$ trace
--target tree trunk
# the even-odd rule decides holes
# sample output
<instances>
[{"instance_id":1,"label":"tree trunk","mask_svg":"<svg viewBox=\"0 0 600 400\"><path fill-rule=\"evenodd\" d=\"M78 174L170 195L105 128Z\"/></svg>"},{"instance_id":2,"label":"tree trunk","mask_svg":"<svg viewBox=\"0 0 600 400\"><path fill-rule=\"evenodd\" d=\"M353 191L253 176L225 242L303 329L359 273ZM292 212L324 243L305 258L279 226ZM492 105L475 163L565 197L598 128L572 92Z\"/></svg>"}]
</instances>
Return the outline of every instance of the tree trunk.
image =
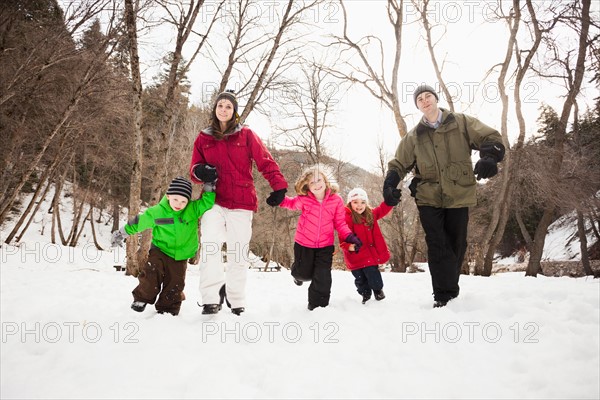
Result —
<instances>
[{"instance_id":1,"label":"tree trunk","mask_svg":"<svg viewBox=\"0 0 600 400\"><path fill-rule=\"evenodd\" d=\"M97 239L93 215L93 207L90 203L90 220L89 218L92 233L93 241L97 250L102 251L104 250L100 245Z\"/></svg>"},{"instance_id":2,"label":"tree trunk","mask_svg":"<svg viewBox=\"0 0 600 400\"><path fill-rule=\"evenodd\" d=\"M134 163L131 171L129 201L129 219L133 218L139 214L140 208L143 155L143 137L141 129L143 116L142 107L142 87L139 61L137 36L136 15L134 11L133 0L125 0L125 19L129 42L130 61L132 80L133 112L133 145ZM127 240L126 251L126 256L127 260L126 269L126 274L137 276L138 272L138 266L136 253L138 246L138 235L130 235Z\"/></svg>"},{"instance_id":3,"label":"tree trunk","mask_svg":"<svg viewBox=\"0 0 600 400\"><path fill-rule=\"evenodd\" d=\"M398 236L395 235L391 241L391 246L393 254L392 272L406 272L407 265L406 264L406 255L405 251L406 247L402 244L405 239L403 232L403 210L401 204L393 209L391 221L393 225L397 227Z\"/></svg>"},{"instance_id":4,"label":"tree trunk","mask_svg":"<svg viewBox=\"0 0 600 400\"><path fill-rule=\"evenodd\" d=\"M93 205L89 204L90 207L79 228L76 235L70 244L71 247L75 247L84 229L85 224L87 220L91 218L92 210L92 206Z\"/></svg>"},{"instance_id":5,"label":"tree trunk","mask_svg":"<svg viewBox=\"0 0 600 400\"><path fill-rule=\"evenodd\" d=\"M26 208L22 213L19 219L7 237L5 241L6 244L9 244L16 235L18 231L27 218L29 214L34 207L37 198L40 193L43 186L47 177L46 174L43 178L44 180L41 178ZM44 191L44 195L48 188L49 182Z\"/></svg>"},{"instance_id":6,"label":"tree trunk","mask_svg":"<svg viewBox=\"0 0 600 400\"><path fill-rule=\"evenodd\" d=\"M41 205L44 201L51 185L51 180L49 180L43 193L40 199L37 203L35 208L31 214L27 223L23 229L20 233L16 238L16 241L19 242L29 227L38 211Z\"/></svg>"},{"instance_id":7,"label":"tree trunk","mask_svg":"<svg viewBox=\"0 0 600 400\"><path fill-rule=\"evenodd\" d=\"M428 15L430 11L428 11L429 0L423 0L422 7L419 11L425 32L428 49L433 67L440 86L450 110L453 112L455 111L453 99L445 82L442 75L442 68L440 67L435 54L433 41L431 33L432 27L429 21Z\"/></svg>"},{"instance_id":8,"label":"tree trunk","mask_svg":"<svg viewBox=\"0 0 600 400\"><path fill-rule=\"evenodd\" d=\"M548 206L545 210L536 230L530 251L530 257L526 272L526 276L531 276L536 277L541 269L541 259L543 254L543 250L545 242L545 237L547 233L547 228L552 221L554 210L554 206Z\"/></svg>"},{"instance_id":9,"label":"tree trunk","mask_svg":"<svg viewBox=\"0 0 600 400\"><path fill-rule=\"evenodd\" d=\"M68 246L74 247L73 241L77 235L80 220L83 213L83 208L87 199L87 192L82 199L80 204L76 208L75 197L75 193L73 197L74 201L73 219L70 232L67 238Z\"/></svg>"},{"instance_id":10,"label":"tree trunk","mask_svg":"<svg viewBox=\"0 0 600 400\"><path fill-rule=\"evenodd\" d=\"M266 263L264 268L264 272L266 272L271 261L273 256L273 251L276 239L276 227L278 226L277 221L277 212L279 208L280 207L276 207L272 210L273 216L273 222L271 228L271 239L269 244L269 248L267 254Z\"/></svg>"},{"instance_id":11,"label":"tree trunk","mask_svg":"<svg viewBox=\"0 0 600 400\"><path fill-rule=\"evenodd\" d=\"M586 232L585 231L585 223L584 216L581 210L577 210L577 219L578 235L580 240L580 244L581 260L584 271L586 275L595 275L591 267L589 258Z\"/></svg>"},{"instance_id":12,"label":"tree trunk","mask_svg":"<svg viewBox=\"0 0 600 400\"><path fill-rule=\"evenodd\" d=\"M55 228L58 230L60 239L63 246L65 246L67 242L66 242L62 228L62 222L60 216L60 202L62 190L68 169L66 167L60 179L55 182L55 193L52 202L52 210L53 217L52 217L51 240L54 245L56 243L55 236Z\"/></svg>"},{"instance_id":13,"label":"tree trunk","mask_svg":"<svg viewBox=\"0 0 600 400\"><path fill-rule=\"evenodd\" d=\"M113 199L112 210L112 217L113 219L111 228L111 232L113 232L119 229L120 215L120 208L118 202L116 198Z\"/></svg>"},{"instance_id":14,"label":"tree trunk","mask_svg":"<svg viewBox=\"0 0 600 400\"><path fill-rule=\"evenodd\" d=\"M499 232L498 229L500 218L506 212L508 191L510 181L509 176L510 166L511 162L510 158L510 145L508 139L508 116L509 104L506 89L506 82L508 71L515 47L517 34L519 28L521 16L519 2L518 0L513 0L513 5L512 10L514 14L512 18L506 18L509 25L510 33L504 59L499 76L497 81L502 104L501 119L501 127L500 132L502 136L503 143L507 151L503 162L504 166L501 176L502 181L501 190L498 196L495 197L492 209L492 215L488 226L482 241L485 250L480 254L485 258L476 263L482 267L481 276L490 276L496 247L495 243L499 243L504 229Z\"/></svg>"}]
</instances>

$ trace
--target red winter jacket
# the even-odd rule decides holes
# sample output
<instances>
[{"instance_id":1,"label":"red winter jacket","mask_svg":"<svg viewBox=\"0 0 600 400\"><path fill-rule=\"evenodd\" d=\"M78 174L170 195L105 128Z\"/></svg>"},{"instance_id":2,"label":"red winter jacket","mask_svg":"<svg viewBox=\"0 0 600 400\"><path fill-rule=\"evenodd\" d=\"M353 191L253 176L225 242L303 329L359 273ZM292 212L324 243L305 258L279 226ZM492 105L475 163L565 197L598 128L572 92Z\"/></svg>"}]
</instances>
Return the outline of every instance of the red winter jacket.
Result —
<instances>
[{"instance_id":1,"label":"red winter jacket","mask_svg":"<svg viewBox=\"0 0 600 400\"><path fill-rule=\"evenodd\" d=\"M295 237L295 242L305 247L312 248L321 248L334 245L334 229L337 230L340 242L346 239L351 232L344 219L344 204L342 198L337 194L332 194L328 189L322 202L319 202L311 192L306 195L299 195L293 198L286 196L280 207L287 208L293 210L301 210L301 214L298 221Z\"/></svg>"},{"instance_id":2,"label":"red winter jacket","mask_svg":"<svg viewBox=\"0 0 600 400\"><path fill-rule=\"evenodd\" d=\"M362 242L363 244L358 253L348 251L349 243L339 243L343 250L346 264L348 269L353 270L385 263L390 259L390 253L377 221L389 213L394 208L382 202L379 206L373 209L374 222L372 227L368 227L364 223L354 224L352 218L352 211L347 207L345 208L346 212L346 222L350 228Z\"/></svg>"},{"instance_id":3,"label":"red winter jacket","mask_svg":"<svg viewBox=\"0 0 600 400\"><path fill-rule=\"evenodd\" d=\"M200 132L195 140L190 168L190 178L197 183L203 183L193 174L194 167L198 164L209 164L216 167L218 176L216 184L216 204L229 209L241 209L257 211L258 207L257 197L252 174L252 160L274 191L287 188L287 183L277 164L258 136L252 130L245 126L239 125L237 129L220 140L215 139L210 127Z\"/></svg>"}]
</instances>

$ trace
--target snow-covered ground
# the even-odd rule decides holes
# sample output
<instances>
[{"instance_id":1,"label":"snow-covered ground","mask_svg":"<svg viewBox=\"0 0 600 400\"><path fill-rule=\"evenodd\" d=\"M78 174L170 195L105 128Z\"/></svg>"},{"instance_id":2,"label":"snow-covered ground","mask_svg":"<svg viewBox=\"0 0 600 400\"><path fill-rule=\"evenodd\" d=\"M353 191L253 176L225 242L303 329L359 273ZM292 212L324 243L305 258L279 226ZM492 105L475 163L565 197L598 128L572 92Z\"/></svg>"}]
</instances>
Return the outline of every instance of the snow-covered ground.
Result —
<instances>
[{"instance_id":1,"label":"snow-covered ground","mask_svg":"<svg viewBox=\"0 0 600 400\"><path fill-rule=\"evenodd\" d=\"M150 305L142 314L129 309L137 280L112 268L124 260L124 249L98 251L84 240L76 249L49 244L49 223L41 236L41 215L18 247L3 245L0 249L0 315L2 330L0 358L0 398L443 398L546 398L599 399L600 391L600 280L589 278L526 278L523 273L504 273L487 277L461 276L461 296L442 309L433 309L429 273L401 274L383 273L387 299L362 305L349 272L334 270L331 306L310 312L306 309L307 286L295 287L288 271L270 272L249 271L247 312L238 317L225 310L214 316L203 316L198 305L198 266L189 265L185 291L186 295L179 317L157 314ZM108 248L110 232L100 223L100 242Z\"/></svg>"}]
</instances>

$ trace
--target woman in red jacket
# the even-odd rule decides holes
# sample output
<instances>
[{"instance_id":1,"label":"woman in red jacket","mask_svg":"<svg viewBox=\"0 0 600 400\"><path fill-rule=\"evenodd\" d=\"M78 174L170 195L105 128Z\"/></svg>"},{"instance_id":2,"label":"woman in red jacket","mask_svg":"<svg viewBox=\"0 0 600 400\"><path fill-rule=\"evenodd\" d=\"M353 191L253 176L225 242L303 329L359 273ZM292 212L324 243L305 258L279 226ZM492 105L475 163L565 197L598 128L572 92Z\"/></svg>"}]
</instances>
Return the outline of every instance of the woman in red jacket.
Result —
<instances>
[{"instance_id":1,"label":"woman in red jacket","mask_svg":"<svg viewBox=\"0 0 600 400\"><path fill-rule=\"evenodd\" d=\"M354 234L361 240L363 245L360 252L354 252L354 246L347 243L341 243L347 267L352 273L355 278L355 284L364 304L370 299L373 292L377 301L385 299L382 276L379 270L379 265L387 262L391 256L377 221L389 213L394 207L383 202L377 207L373 209L369 206L367 194L362 188L355 188L350 191L347 198L346 215L346 222Z\"/></svg>"},{"instance_id":2,"label":"woman in red jacket","mask_svg":"<svg viewBox=\"0 0 600 400\"><path fill-rule=\"evenodd\" d=\"M253 163L268 182L273 190L265 202L271 206L277 206L283 201L287 188L287 183L278 165L260 139L251 129L239 123L238 103L234 93L227 91L218 95L212 111L211 125L199 133L194 143L190 172L191 179L197 183L214 182L218 176L215 206L201 218L201 240L202 250L200 264L200 290L203 306L202 314L216 314L220 309L225 297L234 314L240 315L245 309L245 292L249 244L252 234L252 224L253 212L258 211L258 201L252 174ZM227 263L223 262L222 248L225 242L227 249Z\"/></svg>"}]
</instances>

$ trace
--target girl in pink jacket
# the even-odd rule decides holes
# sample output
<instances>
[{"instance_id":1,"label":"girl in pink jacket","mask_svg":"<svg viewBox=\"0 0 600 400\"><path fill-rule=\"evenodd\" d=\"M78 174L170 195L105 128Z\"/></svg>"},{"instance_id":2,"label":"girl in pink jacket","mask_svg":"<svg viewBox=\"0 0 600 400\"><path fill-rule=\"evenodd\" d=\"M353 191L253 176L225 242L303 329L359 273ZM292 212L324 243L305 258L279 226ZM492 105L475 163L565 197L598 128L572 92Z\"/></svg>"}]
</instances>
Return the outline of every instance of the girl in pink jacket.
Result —
<instances>
[{"instance_id":1,"label":"girl in pink jacket","mask_svg":"<svg viewBox=\"0 0 600 400\"><path fill-rule=\"evenodd\" d=\"M306 169L297 181L295 187L298 196L292 198L287 196L279 206L293 210L302 210L298 222L295 236L294 253L294 261L292 265L292 274L295 284L299 286L305 281L311 281L308 291L308 309L312 310L318 307L326 307L329 303L332 280L331 269L334 250L334 229L338 231L338 236L347 242L354 244L356 253L362 244L360 240L354 235L345 222L345 207L342 199L337 193L337 186L327 179L328 171L325 166L317 164Z\"/></svg>"}]
</instances>

